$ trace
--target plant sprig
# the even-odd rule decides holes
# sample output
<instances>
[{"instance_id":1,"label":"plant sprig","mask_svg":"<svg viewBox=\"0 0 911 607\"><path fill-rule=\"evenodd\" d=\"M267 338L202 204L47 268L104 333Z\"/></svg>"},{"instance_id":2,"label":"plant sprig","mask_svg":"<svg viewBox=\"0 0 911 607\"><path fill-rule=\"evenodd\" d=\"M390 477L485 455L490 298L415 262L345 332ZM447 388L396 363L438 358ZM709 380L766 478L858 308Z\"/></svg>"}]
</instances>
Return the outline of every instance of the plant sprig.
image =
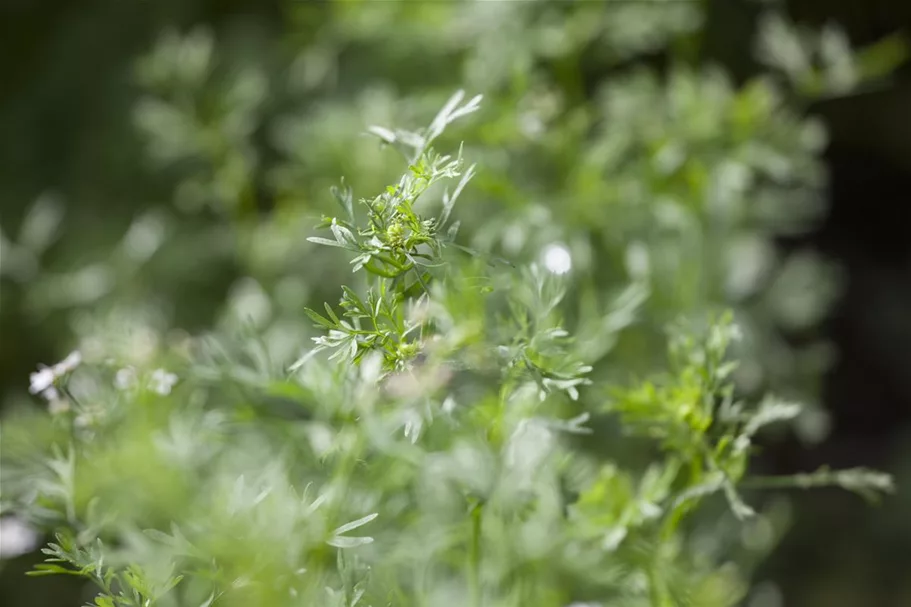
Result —
<instances>
[{"instance_id":1,"label":"plant sprig","mask_svg":"<svg viewBox=\"0 0 911 607\"><path fill-rule=\"evenodd\" d=\"M333 358L346 358L358 364L368 352L381 351L386 370L400 369L419 352L420 345L413 335L418 327L405 318L402 305L407 298L428 293L433 270L443 265L443 248L455 239L459 223L449 223L450 214L457 199L474 174L474 165L464 168L461 146L456 156L437 154L431 145L450 123L477 110L481 97L477 96L460 106L464 93L460 91L451 97L426 130L415 132L371 127L370 132L402 151L409 162L408 169L398 182L371 199L360 199L358 204L366 210L366 221L357 225L352 189L345 184L331 191L344 213L344 217L324 217L320 227L330 229L333 238L309 237L309 242L343 249L356 254L350 261L354 272L365 271L376 279L363 298L345 285L340 305L343 312L340 318L328 303L324 305L325 315L308 308L305 313L320 327L327 330L329 334L315 338L316 350L334 349ZM424 218L415 209L417 201L440 180L460 178L451 194L447 189L443 194L441 212L439 218Z\"/></svg>"}]
</instances>

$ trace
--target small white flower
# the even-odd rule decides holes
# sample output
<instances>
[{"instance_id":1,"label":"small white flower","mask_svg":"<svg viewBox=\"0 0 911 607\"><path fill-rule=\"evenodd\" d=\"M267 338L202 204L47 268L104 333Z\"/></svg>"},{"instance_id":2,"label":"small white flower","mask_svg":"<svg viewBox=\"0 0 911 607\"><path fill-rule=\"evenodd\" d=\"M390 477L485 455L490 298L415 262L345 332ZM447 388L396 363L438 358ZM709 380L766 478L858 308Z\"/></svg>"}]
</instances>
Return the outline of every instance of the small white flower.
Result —
<instances>
[{"instance_id":1,"label":"small white flower","mask_svg":"<svg viewBox=\"0 0 911 607\"><path fill-rule=\"evenodd\" d=\"M167 372L165 369L156 369L151 376L151 389L161 395L166 395L170 393L171 389L176 383L178 378L175 374Z\"/></svg>"},{"instance_id":2,"label":"small white flower","mask_svg":"<svg viewBox=\"0 0 911 607\"><path fill-rule=\"evenodd\" d=\"M552 273L560 275L565 274L570 271L572 264L572 258L568 249L564 245L554 243L546 246L542 254L544 266Z\"/></svg>"},{"instance_id":3,"label":"small white flower","mask_svg":"<svg viewBox=\"0 0 911 607\"><path fill-rule=\"evenodd\" d=\"M54 366L54 371L57 376L59 376L72 371L82 362L82 355L78 350L70 353L65 359Z\"/></svg>"},{"instance_id":4,"label":"small white flower","mask_svg":"<svg viewBox=\"0 0 911 607\"><path fill-rule=\"evenodd\" d=\"M37 546L38 542L38 534L32 527L22 520L16 517L10 516L0 518L0 559L10 559L29 552Z\"/></svg>"},{"instance_id":5,"label":"small white flower","mask_svg":"<svg viewBox=\"0 0 911 607\"><path fill-rule=\"evenodd\" d=\"M30 393L35 394L42 393L53 385L55 378L55 376L52 368L41 366L38 372L32 373L30 375Z\"/></svg>"},{"instance_id":6,"label":"small white flower","mask_svg":"<svg viewBox=\"0 0 911 607\"><path fill-rule=\"evenodd\" d=\"M126 390L134 386L137 381L136 370L132 367L125 367L117 371L115 375L114 382L115 387L119 390Z\"/></svg>"},{"instance_id":7,"label":"small white flower","mask_svg":"<svg viewBox=\"0 0 911 607\"><path fill-rule=\"evenodd\" d=\"M29 390L31 394L40 394L48 400L54 400L60 398L57 392L54 388L54 383L61 377L73 371L82 362L82 357L80 351L73 351L64 360L50 367L43 365L39 365L39 371L30 374L30 386Z\"/></svg>"}]
</instances>

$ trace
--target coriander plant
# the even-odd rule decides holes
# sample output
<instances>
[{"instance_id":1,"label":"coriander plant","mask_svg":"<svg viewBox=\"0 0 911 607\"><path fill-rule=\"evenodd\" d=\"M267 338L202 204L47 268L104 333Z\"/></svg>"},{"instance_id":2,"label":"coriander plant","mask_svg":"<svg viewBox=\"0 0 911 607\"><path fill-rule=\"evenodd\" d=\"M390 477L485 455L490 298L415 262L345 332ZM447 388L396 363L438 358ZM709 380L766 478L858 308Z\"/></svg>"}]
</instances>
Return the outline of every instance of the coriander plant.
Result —
<instances>
[{"instance_id":1,"label":"coriander plant","mask_svg":"<svg viewBox=\"0 0 911 607\"><path fill-rule=\"evenodd\" d=\"M416 132L373 127L371 133L402 154L407 168L400 179L375 196L357 199L347 185L333 190L341 214L321 220L327 235L308 238L348 256L354 286L340 286L340 300L305 313L321 332L297 362L276 360L253 324L176 342L144 364L124 366L114 353L88 362L78 354L32 375L32 392L49 401L49 413L22 412L4 422L2 515L13 514L55 535L34 575L73 574L94 582L94 607L287 605L390 606L729 606L743 598L756 554L746 554L730 527L773 517L751 493L755 489L837 485L871 498L893 489L888 476L860 468L772 478L749 474L754 437L765 425L794 419L800 406L768 396L756 404L738 397L729 350L739 333L730 315L684 319L670 331L665 374L623 384L591 378L592 349L581 346L564 306L567 277L537 264L516 264L460 245L456 203L475 171L458 152L443 155L434 148L446 127L479 109L481 98L452 97L427 128ZM650 453L645 467L621 457L627 447Z\"/></svg>"}]
</instances>

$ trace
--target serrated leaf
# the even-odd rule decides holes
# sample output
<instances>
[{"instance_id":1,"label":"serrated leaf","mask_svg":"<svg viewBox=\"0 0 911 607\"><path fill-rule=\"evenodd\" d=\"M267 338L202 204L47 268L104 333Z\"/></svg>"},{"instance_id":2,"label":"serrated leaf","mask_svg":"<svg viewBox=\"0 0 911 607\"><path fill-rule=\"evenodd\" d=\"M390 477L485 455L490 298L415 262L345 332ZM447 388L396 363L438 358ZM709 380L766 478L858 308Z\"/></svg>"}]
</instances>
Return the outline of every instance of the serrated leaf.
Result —
<instances>
[{"instance_id":1,"label":"serrated leaf","mask_svg":"<svg viewBox=\"0 0 911 607\"><path fill-rule=\"evenodd\" d=\"M761 428L767 425L781 421L786 421L796 418L800 413L802 408L799 404L781 401L771 397L768 397L762 401L760 407L747 423L744 428L743 433L746 437L751 437Z\"/></svg>"},{"instance_id":2,"label":"serrated leaf","mask_svg":"<svg viewBox=\"0 0 911 607\"><path fill-rule=\"evenodd\" d=\"M474 112L480 109L480 103L484 95L478 94L471 99L461 108L450 114L449 121L451 122L459 118Z\"/></svg>"},{"instance_id":3,"label":"serrated leaf","mask_svg":"<svg viewBox=\"0 0 911 607\"><path fill-rule=\"evenodd\" d=\"M343 285L342 289L345 296L359 311L369 316L370 312L361 299L354 290L347 286Z\"/></svg>"},{"instance_id":4,"label":"serrated leaf","mask_svg":"<svg viewBox=\"0 0 911 607\"><path fill-rule=\"evenodd\" d=\"M482 99L482 95L477 95L470 100L463 106L457 109L458 105L464 97L464 91L460 90L453 94L444 106L438 113L427 130L426 140L428 143L438 137L450 123L459 118L478 110Z\"/></svg>"},{"instance_id":5,"label":"serrated leaf","mask_svg":"<svg viewBox=\"0 0 911 607\"><path fill-rule=\"evenodd\" d=\"M437 223L441 226L445 225L448 220L455 203L462 191L469 181L473 178L476 165L472 164L465 172L451 195L447 191L444 196L443 201L443 208Z\"/></svg>"},{"instance_id":6,"label":"serrated leaf","mask_svg":"<svg viewBox=\"0 0 911 607\"><path fill-rule=\"evenodd\" d=\"M345 212L349 221L354 221L353 198L353 192L351 188L345 184L344 177L341 181L341 187L331 186L330 192Z\"/></svg>"},{"instance_id":7,"label":"serrated leaf","mask_svg":"<svg viewBox=\"0 0 911 607\"><path fill-rule=\"evenodd\" d=\"M458 90L453 94L440 110L433 120L428 130L428 141L434 139L442 133L449 121L450 115L458 105L466 93L462 90Z\"/></svg>"}]
</instances>

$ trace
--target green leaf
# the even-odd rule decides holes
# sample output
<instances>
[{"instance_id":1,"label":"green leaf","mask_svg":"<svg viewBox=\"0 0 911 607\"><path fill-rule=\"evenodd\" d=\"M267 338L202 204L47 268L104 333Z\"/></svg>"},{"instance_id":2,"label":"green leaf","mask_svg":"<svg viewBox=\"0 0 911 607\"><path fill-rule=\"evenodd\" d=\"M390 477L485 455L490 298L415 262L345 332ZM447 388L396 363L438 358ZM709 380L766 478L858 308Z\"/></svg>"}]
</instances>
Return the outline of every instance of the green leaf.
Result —
<instances>
[{"instance_id":1,"label":"green leaf","mask_svg":"<svg viewBox=\"0 0 911 607\"><path fill-rule=\"evenodd\" d=\"M800 413L802 409L800 404L781 401L771 396L767 396L762 402L759 408L746 424L742 433L748 437L753 436L758 430L767 425L782 421L787 421L796 418Z\"/></svg>"},{"instance_id":2,"label":"green leaf","mask_svg":"<svg viewBox=\"0 0 911 607\"><path fill-rule=\"evenodd\" d=\"M178 585L184 578L184 575L178 575L173 577L165 584L163 588L163 592L168 592Z\"/></svg>"},{"instance_id":3,"label":"green leaf","mask_svg":"<svg viewBox=\"0 0 911 607\"><path fill-rule=\"evenodd\" d=\"M354 247L353 250L357 250L358 242L351 231L347 228L339 224L333 219L333 221L330 228L339 244L348 248Z\"/></svg>"},{"instance_id":4,"label":"green leaf","mask_svg":"<svg viewBox=\"0 0 911 607\"><path fill-rule=\"evenodd\" d=\"M324 327L328 329L336 329L337 324L332 322L320 315L320 314L309 308L304 308L304 312L308 317L319 325Z\"/></svg>"},{"instance_id":5,"label":"green leaf","mask_svg":"<svg viewBox=\"0 0 911 607\"><path fill-rule=\"evenodd\" d=\"M451 196L449 195L448 191L444 192L443 199L443 207L437 225L444 226L448 220L455 203L465 186L475 174L474 172L476 165L472 164L466 171L459 182Z\"/></svg>"},{"instance_id":6,"label":"green leaf","mask_svg":"<svg viewBox=\"0 0 911 607\"><path fill-rule=\"evenodd\" d=\"M390 130L380 126L368 126L368 132L378 137L386 144L394 144L397 140L396 134Z\"/></svg>"},{"instance_id":7,"label":"green leaf","mask_svg":"<svg viewBox=\"0 0 911 607\"><path fill-rule=\"evenodd\" d=\"M346 216L349 221L354 222L353 197L353 192L351 188L345 184L344 177L341 181L341 188L334 186L330 187L330 192L345 212Z\"/></svg>"},{"instance_id":8,"label":"green leaf","mask_svg":"<svg viewBox=\"0 0 911 607\"><path fill-rule=\"evenodd\" d=\"M360 312L367 316L371 316L370 310L364 303L354 290L349 287L343 285L342 288L345 299L349 302Z\"/></svg>"},{"instance_id":9,"label":"green leaf","mask_svg":"<svg viewBox=\"0 0 911 607\"><path fill-rule=\"evenodd\" d=\"M460 90L453 94L444 106L438 113L427 130L426 140L428 144L438 137L450 123L461 117L465 116L478 110L482 99L482 95L477 95L467 102L460 109L458 106L466 93Z\"/></svg>"},{"instance_id":10,"label":"green leaf","mask_svg":"<svg viewBox=\"0 0 911 607\"><path fill-rule=\"evenodd\" d=\"M326 541L328 544L334 547L344 549L352 548L372 543L374 541L372 537L358 537L338 536Z\"/></svg>"},{"instance_id":11,"label":"green leaf","mask_svg":"<svg viewBox=\"0 0 911 607\"><path fill-rule=\"evenodd\" d=\"M335 247L342 248L350 250L358 250L346 244L320 237L308 237L306 240L313 243L322 245Z\"/></svg>"},{"instance_id":12,"label":"green leaf","mask_svg":"<svg viewBox=\"0 0 911 607\"><path fill-rule=\"evenodd\" d=\"M199 607L211 607L219 596L213 591L210 595L204 602L199 605Z\"/></svg>"},{"instance_id":13,"label":"green leaf","mask_svg":"<svg viewBox=\"0 0 911 607\"><path fill-rule=\"evenodd\" d=\"M373 513L366 516L341 526L334 530L332 535L340 535L352 530L356 529L374 520L378 515L378 513Z\"/></svg>"},{"instance_id":14,"label":"green leaf","mask_svg":"<svg viewBox=\"0 0 911 607\"><path fill-rule=\"evenodd\" d=\"M725 495L733 513L740 520L745 520L752 517L756 514L754 509L745 503L734 487L732 483L725 481L722 485Z\"/></svg>"},{"instance_id":15,"label":"green leaf","mask_svg":"<svg viewBox=\"0 0 911 607\"><path fill-rule=\"evenodd\" d=\"M150 529L152 528L143 530L143 533L148 537L156 541L169 546L179 546L180 542L170 535L157 529Z\"/></svg>"},{"instance_id":16,"label":"green leaf","mask_svg":"<svg viewBox=\"0 0 911 607\"><path fill-rule=\"evenodd\" d=\"M871 45L864 48L859 51L856 58L861 76L865 79L877 79L890 74L908 60L911 51L907 38L899 33L884 38Z\"/></svg>"},{"instance_id":17,"label":"green leaf","mask_svg":"<svg viewBox=\"0 0 911 607\"><path fill-rule=\"evenodd\" d=\"M324 302L324 307L328 315L334 322L336 327L340 324L340 320L332 308L328 303Z\"/></svg>"},{"instance_id":18,"label":"green leaf","mask_svg":"<svg viewBox=\"0 0 911 607\"><path fill-rule=\"evenodd\" d=\"M72 569L65 568L58 565L47 563L39 563L41 564L36 564L34 570L28 571L27 570L26 575L35 577L40 576L56 574L62 574L79 576L83 575L80 571Z\"/></svg>"}]
</instances>

